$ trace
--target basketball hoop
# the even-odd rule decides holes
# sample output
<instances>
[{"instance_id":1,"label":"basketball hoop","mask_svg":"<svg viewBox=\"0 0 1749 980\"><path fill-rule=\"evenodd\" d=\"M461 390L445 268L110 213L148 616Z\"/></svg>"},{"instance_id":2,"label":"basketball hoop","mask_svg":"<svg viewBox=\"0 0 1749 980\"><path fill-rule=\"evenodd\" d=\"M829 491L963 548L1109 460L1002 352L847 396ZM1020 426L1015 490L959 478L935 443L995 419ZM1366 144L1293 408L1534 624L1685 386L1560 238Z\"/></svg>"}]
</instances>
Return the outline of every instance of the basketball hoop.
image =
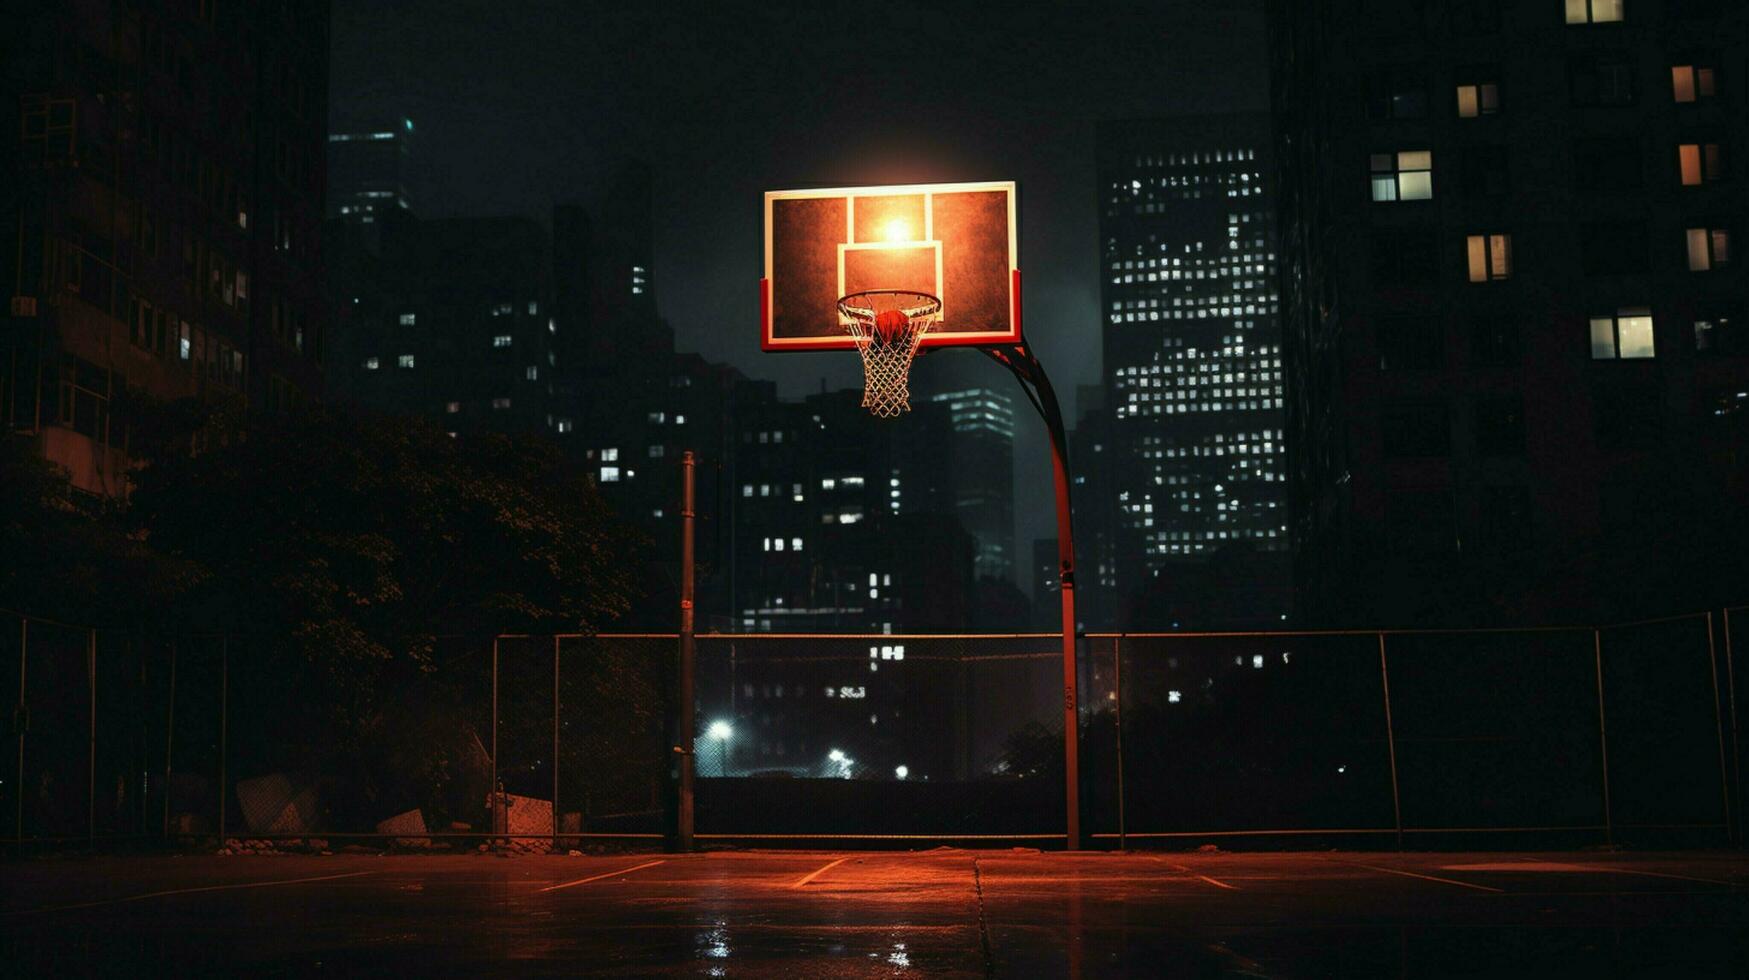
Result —
<instances>
[{"instance_id":1,"label":"basketball hoop","mask_svg":"<svg viewBox=\"0 0 1749 980\"><path fill-rule=\"evenodd\" d=\"M893 289L873 289L849 294L839 299L837 306L846 330L854 340L865 368L865 391L862 405L877 416L893 418L909 410L908 375L923 336L938 322L942 304L938 297L918 291Z\"/></svg>"}]
</instances>

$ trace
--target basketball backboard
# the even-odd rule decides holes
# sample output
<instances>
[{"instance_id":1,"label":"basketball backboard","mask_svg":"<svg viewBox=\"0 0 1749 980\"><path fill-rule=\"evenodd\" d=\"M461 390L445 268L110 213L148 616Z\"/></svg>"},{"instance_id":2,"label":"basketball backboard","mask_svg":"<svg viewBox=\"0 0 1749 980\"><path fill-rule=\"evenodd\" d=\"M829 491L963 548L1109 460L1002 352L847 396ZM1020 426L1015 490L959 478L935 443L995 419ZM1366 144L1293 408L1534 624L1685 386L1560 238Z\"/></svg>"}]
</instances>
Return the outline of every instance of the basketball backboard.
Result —
<instances>
[{"instance_id":1,"label":"basketball backboard","mask_svg":"<svg viewBox=\"0 0 1749 980\"><path fill-rule=\"evenodd\" d=\"M764 197L764 278L760 281L762 346L766 351L855 349L857 345L838 306L839 298L867 290L909 290L940 298L940 317L920 342L921 347L990 345L1019 342L1021 334L1015 183L1008 181L771 191Z\"/></svg>"}]
</instances>

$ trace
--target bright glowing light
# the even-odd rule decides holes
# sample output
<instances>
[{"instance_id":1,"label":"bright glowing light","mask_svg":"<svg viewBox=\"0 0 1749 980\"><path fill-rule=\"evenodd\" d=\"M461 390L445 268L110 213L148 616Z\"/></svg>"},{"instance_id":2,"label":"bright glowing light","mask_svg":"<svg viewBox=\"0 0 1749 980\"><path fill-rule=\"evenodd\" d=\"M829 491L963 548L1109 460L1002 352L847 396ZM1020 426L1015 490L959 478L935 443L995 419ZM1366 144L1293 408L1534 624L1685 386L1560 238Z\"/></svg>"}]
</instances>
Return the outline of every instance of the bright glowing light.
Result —
<instances>
[{"instance_id":1,"label":"bright glowing light","mask_svg":"<svg viewBox=\"0 0 1749 980\"><path fill-rule=\"evenodd\" d=\"M829 761L836 762L841 762L845 761L845 755L841 750L835 749L831 749L828 755Z\"/></svg>"},{"instance_id":2,"label":"bright glowing light","mask_svg":"<svg viewBox=\"0 0 1749 980\"><path fill-rule=\"evenodd\" d=\"M720 720L712 722L708 729L708 733L710 737L720 740L726 740L732 736L733 729L730 723Z\"/></svg>"},{"instance_id":3,"label":"bright glowing light","mask_svg":"<svg viewBox=\"0 0 1749 980\"><path fill-rule=\"evenodd\" d=\"M914 240L909 222L901 218L894 218L887 222L883 231L885 239L890 242L898 242Z\"/></svg>"},{"instance_id":4,"label":"bright glowing light","mask_svg":"<svg viewBox=\"0 0 1749 980\"><path fill-rule=\"evenodd\" d=\"M898 779L902 780L907 778L909 774L909 770L907 766L903 765L898 765L895 770L895 774Z\"/></svg>"}]
</instances>

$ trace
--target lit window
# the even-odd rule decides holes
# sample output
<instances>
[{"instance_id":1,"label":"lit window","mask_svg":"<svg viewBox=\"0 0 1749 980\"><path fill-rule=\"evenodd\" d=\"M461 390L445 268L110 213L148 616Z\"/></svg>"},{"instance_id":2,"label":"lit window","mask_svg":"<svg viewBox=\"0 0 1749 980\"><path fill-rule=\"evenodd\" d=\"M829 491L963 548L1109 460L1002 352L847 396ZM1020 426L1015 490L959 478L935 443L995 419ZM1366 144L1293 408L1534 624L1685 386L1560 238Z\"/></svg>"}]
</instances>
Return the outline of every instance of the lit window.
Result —
<instances>
[{"instance_id":1,"label":"lit window","mask_svg":"<svg viewBox=\"0 0 1749 980\"><path fill-rule=\"evenodd\" d=\"M1655 357L1653 319L1649 310L1622 310L1614 317L1594 317L1590 321L1592 355L1594 359L1642 359Z\"/></svg>"},{"instance_id":2,"label":"lit window","mask_svg":"<svg viewBox=\"0 0 1749 980\"><path fill-rule=\"evenodd\" d=\"M685 424L685 414L677 414L674 418L674 425L681 425Z\"/></svg>"},{"instance_id":3,"label":"lit window","mask_svg":"<svg viewBox=\"0 0 1749 980\"><path fill-rule=\"evenodd\" d=\"M1565 0L1566 23L1570 25L1577 24L1621 22L1625 19L1625 10L1626 0Z\"/></svg>"},{"instance_id":4,"label":"lit window","mask_svg":"<svg viewBox=\"0 0 1749 980\"><path fill-rule=\"evenodd\" d=\"M1512 273L1511 236L1507 234L1469 235L1466 240L1469 282L1476 283L1509 279Z\"/></svg>"},{"instance_id":5,"label":"lit window","mask_svg":"<svg viewBox=\"0 0 1749 980\"><path fill-rule=\"evenodd\" d=\"M416 313L400 313L398 319L399 324L403 326L411 326L416 324Z\"/></svg>"},{"instance_id":6,"label":"lit window","mask_svg":"<svg viewBox=\"0 0 1749 980\"><path fill-rule=\"evenodd\" d=\"M538 303L531 299L527 304L527 311L528 315L533 316L538 314Z\"/></svg>"},{"instance_id":7,"label":"lit window","mask_svg":"<svg viewBox=\"0 0 1749 980\"><path fill-rule=\"evenodd\" d=\"M511 399L504 397L491 399L491 407L495 410L505 410L511 408Z\"/></svg>"},{"instance_id":8,"label":"lit window","mask_svg":"<svg viewBox=\"0 0 1749 980\"><path fill-rule=\"evenodd\" d=\"M1695 144L1679 144L1679 159L1682 186L1696 186L1721 180L1724 174L1724 161L1722 147L1717 143Z\"/></svg>"},{"instance_id":9,"label":"lit window","mask_svg":"<svg viewBox=\"0 0 1749 980\"><path fill-rule=\"evenodd\" d=\"M379 359L375 357L371 357L364 360L363 366L365 370L376 370L380 367Z\"/></svg>"},{"instance_id":10,"label":"lit window","mask_svg":"<svg viewBox=\"0 0 1749 980\"><path fill-rule=\"evenodd\" d=\"M572 431L573 424L572 419L562 418L557 421L556 428L559 433L568 433Z\"/></svg>"},{"instance_id":11,"label":"lit window","mask_svg":"<svg viewBox=\"0 0 1749 980\"><path fill-rule=\"evenodd\" d=\"M411 354L398 355L397 361L398 367L409 369L415 367L415 356Z\"/></svg>"},{"instance_id":12,"label":"lit window","mask_svg":"<svg viewBox=\"0 0 1749 980\"><path fill-rule=\"evenodd\" d=\"M602 448L600 458L607 462L617 461L618 457L618 452L617 447Z\"/></svg>"},{"instance_id":13,"label":"lit window","mask_svg":"<svg viewBox=\"0 0 1749 980\"><path fill-rule=\"evenodd\" d=\"M526 367L525 374L525 380L538 380L538 366L531 365Z\"/></svg>"},{"instance_id":14,"label":"lit window","mask_svg":"<svg viewBox=\"0 0 1749 980\"><path fill-rule=\"evenodd\" d=\"M461 409L461 403L456 401L451 401L446 404L446 412L452 414L459 413Z\"/></svg>"},{"instance_id":15,"label":"lit window","mask_svg":"<svg viewBox=\"0 0 1749 980\"><path fill-rule=\"evenodd\" d=\"M651 424L661 424L665 422L665 413L661 412L650 412L647 416L647 422Z\"/></svg>"},{"instance_id":16,"label":"lit window","mask_svg":"<svg viewBox=\"0 0 1749 980\"><path fill-rule=\"evenodd\" d=\"M1688 268L1692 271L1708 271L1730 264L1730 238L1728 229L1714 228L1690 228L1686 230L1687 240Z\"/></svg>"},{"instance_id":17,"label":"lit window","mask_svg":"<svg viewBox=\"0 0 1749 980\"><path fill-rule=\"evenodd\" d=\"M1371 155L1370 162L1373 202L1424 200L1432 199L1432 151L1421 150Z\"/></svg>"},{"instance_id":18,"label":"lit window","mask_svg":"<svg viewBox=\"0 0 1749 980\"><path fill-rule=\"evenodd\" d=\"M492 344L493 348L506 348L512 345L512 335L497 335L493 337Z\"/></svg>"},{"instance_id":19,"label":"lit window","mask_svg":"<svg viewBox=\"0 0 1749 980\"><path fill-rule=\"evenodd\" d=\"M661 458L665 456L665 446L661 444L654 444L649 446L647 451L650 458Z\"/></svg>"},{"instance_id":20,"label":"lit window","mask_svg":"<svg viewBox=\"0 0 1749 980\"><path fill-rule=\"evenodd\" d=\"M791 551L799 551L803 550L802 538L796 537L791 539Z\"/></svg>"},{"instance_id":21,"label":"lit window","mask_svg":"<svg viewBox=\"0 0 1749 980\"><path fill-rule=\"evenodd\" d=\"M1674 99L1676 103L1694 103L1700 101L1710 101L1716 97L1716 85L1714 68L1691 65L1680 65L1672 67L1672 75Z\"/></svg>"},{"instance_id":22,"label":"lit window","mask_svg":"<svg viewBox=\"0 0 1749 980\"><path fill-rule=\"evenodd\" d=\"M1497 114L1500 108L1499 87L1497 83L1457 85L1457 96L1458 114L1462 119Z\"/></svg>"},{"instance_id":23,"label":"lit window","mask_svg":"<svg viewBox=\"0 0 1749 980\"><path fill-rule=\"evenodd\" d=\"M619 482L620 478L620 468L616 466L604 466L600 468L600 482Z\"/></svg>"}]
</instances>

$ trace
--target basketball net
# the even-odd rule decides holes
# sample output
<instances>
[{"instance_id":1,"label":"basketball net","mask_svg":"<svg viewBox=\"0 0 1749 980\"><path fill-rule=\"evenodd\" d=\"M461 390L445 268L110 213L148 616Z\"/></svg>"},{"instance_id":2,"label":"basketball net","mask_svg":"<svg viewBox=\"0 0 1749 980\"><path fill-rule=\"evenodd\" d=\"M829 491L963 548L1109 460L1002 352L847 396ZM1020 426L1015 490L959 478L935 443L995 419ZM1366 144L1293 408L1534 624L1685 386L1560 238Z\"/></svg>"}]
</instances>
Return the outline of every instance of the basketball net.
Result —
<instances>
[{"instance_id":1,"label":"basketball net","mask_svg":"<svg viewBox=\"0 0 1749 980\"><path fill-rule=\"evenodd\" d=\"M892 418L910 410L908 382L910 369L922 339L938 320L941 306L940 300L928 294L901 290L872 290L847 295L837 303L847 331L855 341L865 371L865 388L862 406L878 417Z\"/></svg>"}]
</instances>

